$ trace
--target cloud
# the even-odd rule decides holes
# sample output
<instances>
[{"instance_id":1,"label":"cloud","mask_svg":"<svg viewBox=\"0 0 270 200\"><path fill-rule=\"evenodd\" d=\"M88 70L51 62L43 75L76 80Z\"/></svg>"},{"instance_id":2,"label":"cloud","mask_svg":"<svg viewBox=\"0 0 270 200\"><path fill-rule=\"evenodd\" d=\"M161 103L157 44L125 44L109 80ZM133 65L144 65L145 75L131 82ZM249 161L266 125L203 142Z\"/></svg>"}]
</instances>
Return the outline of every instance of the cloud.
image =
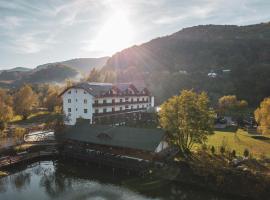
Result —
<instances>
[{"instance_id":1,"label":"cloud","mask_svg":"<svg viewBox=\"0 0 270 200\"><path fill-rule=\"evenodd\" d=\"M2 28L9 29L13 29L22 25L22 21L24 21L20 18L15 16L5 16L7 17L2 17L4 18L0 19L0 27Z\"/></svg>"}]
</instances>

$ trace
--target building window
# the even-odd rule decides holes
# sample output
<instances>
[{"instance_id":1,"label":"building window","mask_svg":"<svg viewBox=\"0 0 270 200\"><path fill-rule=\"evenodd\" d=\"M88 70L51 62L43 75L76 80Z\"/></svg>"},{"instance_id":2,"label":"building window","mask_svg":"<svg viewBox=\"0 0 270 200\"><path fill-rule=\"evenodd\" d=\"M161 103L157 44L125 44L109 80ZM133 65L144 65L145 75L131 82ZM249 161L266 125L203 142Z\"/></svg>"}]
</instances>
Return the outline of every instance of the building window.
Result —
<instances>
[{"instance_id":1,"label":"building window","mask_svg":"<svg viewBox=\"0 0 270 200\"><path fill-rule=\"evenodd\" d=\"M137 102L139 102L139 98L137 98Z\"/></svg>"},{"instance_id":2,"label":"building window","mask_svg":"<svg viewBox=\"0 0 270 200\"><path fill-rule=\"evenodd\" d=\"M98 104L98 100L95 100L95 104Z\"/></svg>"},{"instance_id":3,"label":"building window","mask_svg":"<svg viewBox=\"0 0 270 200\"><path fill-rule=\"evenodd\" d=\"M99 113L99 109L95 109L95 113Z\"/></svg>"},{"instance_id":4,"label":"building window","mask_svg":"<svg viewBox=\"0 0 270 200\"><path fill-rule=\"evenodd\" d=\"M142 105L142 108L144 108L144 105Z\"/></svg>"},{"instance_id":5,"label":"building window","mask_svg":"<svg viewBox=\"0 0 270 200\"><path fill-rule=\"evenodd\" d=\"M133 98L131 98L131 102L133 102Z\"/></svg>"},{"instance_id":6,"label":"building window","mask_svg":"<svg viewBox=\"0 0 270 200\"><path fill-rule=\"evenodd\" d=\"M68 103L71 103L71 99L68 99Z\"/></svg>"},{"instance_id":7,"label":"building window","mask_svg":"<svg viewBox=\"0 0 270 200\"><path fill-rule=\"evenodd\" d=\"M79 99L76 99L76 103L78 100Z\"/></svg>"},{"instance_id":8,"label":"building window","mask_svg":"<svg viewBox=\"0 0 270 200\"><path fill-rule=\"evenodd\" d=\"M120 107L120 111L122 111L122 107Z\"/></svg>"},{"instance_id":9,"label":"building window","mask_svg":"<svg viewBox=\"0 0 270 200\"><path fill-rule=\"evenodd\" d=\"M120 103L124 102L122 101L124 100L120 99Z\"/></svg>"},{"instance_id":10,"label":"building window","mask_svg":"<svg viewBox=\"0 0 270 200\"><path fill-rule=\"evenodd\" d=\"M103 104L106 104L107 102L105 98L103 101Z\"/></svg>"},{"instance_id":11,"label":"building window","mask_svg":"<svg viewBox=\"0 0 270 200\"><path fill-rule=\"evenodd\" d=\"M68 108L68 112L71 112L71 108Z\"/></svg>"},{"instance_id":12,"label":"building window","mask_svg":"<svg viewBox=\"0 0 270 200\"><path fill-rule=\"evenodd\" d=\"M87 113L89 111L86 109L84 109L84 113Z\"/></svg>"},{"instance_id":13,"label":"building window","mask_svg":"<svg viewBox=\"0 0 270 200\"><path fill-rule=\"evenodd\" d=\"M87 104L87 99L84 99L84 104Z\"/></svg>"},{"instance_id":14,"label":"building window","mask_svg":"<svg viewBox=\"0 0 270 200\"><path fill-rule=\"evenodd\" d=\"M139 109L139 105L137 105L137 109Z\"/></svg>"},{"instance_id":15,"label":"building window","mask_svg":"<svg viewBox=\"0 0 270 200\"><path fill-rule=\"evenodd\" d=\"M77 93L77 89L75 92Z\"/></svg>"},{"instance_id":16,"label":"building window","mask_svg":"<svg viewBox=\"0 0 270 200\"><path fill-rule=\"evenodd\" d=\"M142 98L142 101L144 101L144 98Z\"/></svg>"},{"instance_id":17,"label":"building window","mask_svg":"<svg viewBox=\"0 0 270 200\"><path fill-rule=\"evenodd\" d=\"M70 91L69 89L68 94L71 94L71 90Z\"/></svg>"},{"instance_id":18,"label":"building window","mask_svg":"<svg viewBox=\"0 0 270 200\"><path fill-rule=\"evenodd\" d=\"M125 98L125 102L128 102L128 98Z\"/></svg>"},{"instance_id":19,"label":"building window","mask_svg":"<svg viewBox=\"0 0 270 200\"><path fill-rule=\"evenodd\" d=\"M103 113L106 113L107 111L107 109L105 107L103 110Z\"/></svg>"},{"instance_id":20,"label":"building window","mask_svg":"<svg viewBox=\"0 0 270 200\"><path fill-rule=\"evenodd\" d=\"M115 104L115 99L112 99L112 103Z\"/></svg>"},{"instance_id":21,"label":"building window","mask_svg":"<svg viewBox=\"0 0 270 200\"><path fill-rule=\"evenodd\" d=\"M125 105L125 108L128 109L130 107L127 105Z\"/></svg>"},{"instance_id":22,"label":"building window","mask_svg":"<svg viewBox=\"0 0 270 200\"><path fill-rule=\"evenodd\" d=\"M76 110L77 111L78 111L77 107Z\"/></svg>"},{"instance_id":23,"label":"building window","mask_svg":"<svg viewBox=\"0 0 270 200\"><path fill-rule=\"evenodd\" d=\"M133 106L131 106L131 109L133 109Z\"/></svg>"},{"instance_id":24,"label":"building window","mask_svg":"<svg viewBox=\"0 0 270 200\"><path fill-rule=\"evenodd\" d=\"M113 106L112 111L113 112L115 112L115 108Z\"/></svg>"}]
</instances>

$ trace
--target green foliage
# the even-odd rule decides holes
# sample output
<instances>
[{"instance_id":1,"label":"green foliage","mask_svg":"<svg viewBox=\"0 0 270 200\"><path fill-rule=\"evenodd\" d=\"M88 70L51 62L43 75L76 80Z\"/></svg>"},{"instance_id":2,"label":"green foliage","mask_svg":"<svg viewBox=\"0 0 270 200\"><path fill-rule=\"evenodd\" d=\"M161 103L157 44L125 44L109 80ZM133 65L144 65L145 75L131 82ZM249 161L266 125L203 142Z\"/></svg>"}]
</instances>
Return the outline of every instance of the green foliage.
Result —
<instances>
[{"instance_id":1,"label":"green foliage","mask_svg":"<svg viewBox=\"0 0 270 200\"><path fill-rule=\"evenodd\" d=\"M179 96L175 96L169 99L161 105L161 109L159 113L161 127L167 131L168 140L172 145L176 145L179 149L181 153L185 155L189 153L194 143L202 143L206 141L208 135L213 133L213 127L214 113L209 108L209 101L206 93L197 94L193 91L183 90Z\"/></svg>"},{"instance_id":2,"label":"green foliage","mask_svg":"<svg viewBox=\"0 0 270 200\"><path fill-rule=\"evenodd\" d=\"M256 109L254 113L255 117L256 120L259 126L258 127L258 132L262 133L263 134L270 134L270 98L265 98L261 103L259 108Z\"/></svg>"}]
</instances>

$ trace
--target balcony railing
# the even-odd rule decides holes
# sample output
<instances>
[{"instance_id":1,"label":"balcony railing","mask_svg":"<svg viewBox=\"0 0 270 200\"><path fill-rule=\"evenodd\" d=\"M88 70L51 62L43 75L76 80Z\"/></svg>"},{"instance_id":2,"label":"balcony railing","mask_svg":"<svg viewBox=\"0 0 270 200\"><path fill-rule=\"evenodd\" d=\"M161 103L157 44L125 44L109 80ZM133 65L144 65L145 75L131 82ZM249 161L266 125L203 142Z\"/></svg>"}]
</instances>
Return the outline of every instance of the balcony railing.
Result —
<instances>
[{"instance_id":1,"label":"balcony railing","mask_svg":"<svg viewBox=\"0 0 270 200\"><path fill-rule=\"evenodd\" d=\"M128 109L116 111L108 112L97 113L93 113L93 116L96 117L110 115L114 115L128 113L135 112L144 111L148 108L140 108L136 109Z\"/></svg>"},{"instance_id":2,"label":"balcony railing","mask_svg":"<svg viewBox=\"0 0 270 200\"><path fill-rule=\"evenodd\" d=\"M99 107L114 106L120 105L135 104L149 103L151 102L144 100L146 101L130 101L126 102L125 100L125 102L121 102L107 103L95 103L94 102L93 107Z\"/></svg>"}]
</instances>

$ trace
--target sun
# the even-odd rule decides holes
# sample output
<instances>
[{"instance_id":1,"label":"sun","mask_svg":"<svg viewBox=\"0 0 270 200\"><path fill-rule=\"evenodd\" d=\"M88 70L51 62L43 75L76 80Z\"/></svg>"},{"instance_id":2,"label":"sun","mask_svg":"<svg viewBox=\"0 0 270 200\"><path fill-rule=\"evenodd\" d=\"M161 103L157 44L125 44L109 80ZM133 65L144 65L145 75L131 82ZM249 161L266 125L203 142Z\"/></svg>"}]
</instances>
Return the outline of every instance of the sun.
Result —
<instances>
[{"instance_id":1,"label":"sun","mask_svg":"<svg viewBox=\"0 0 270 200\"><path fill-rule=\"evenodd\" d=\"M108 19L101 28L98 32L98 33L91 46L91 49L95 51L100 51L105 53L109 55L126 48L131 45L134 37L134 30L130 21L129 21L127 13L123 11L118 11L108 17Z\"/></svg>"}]
</instances>

